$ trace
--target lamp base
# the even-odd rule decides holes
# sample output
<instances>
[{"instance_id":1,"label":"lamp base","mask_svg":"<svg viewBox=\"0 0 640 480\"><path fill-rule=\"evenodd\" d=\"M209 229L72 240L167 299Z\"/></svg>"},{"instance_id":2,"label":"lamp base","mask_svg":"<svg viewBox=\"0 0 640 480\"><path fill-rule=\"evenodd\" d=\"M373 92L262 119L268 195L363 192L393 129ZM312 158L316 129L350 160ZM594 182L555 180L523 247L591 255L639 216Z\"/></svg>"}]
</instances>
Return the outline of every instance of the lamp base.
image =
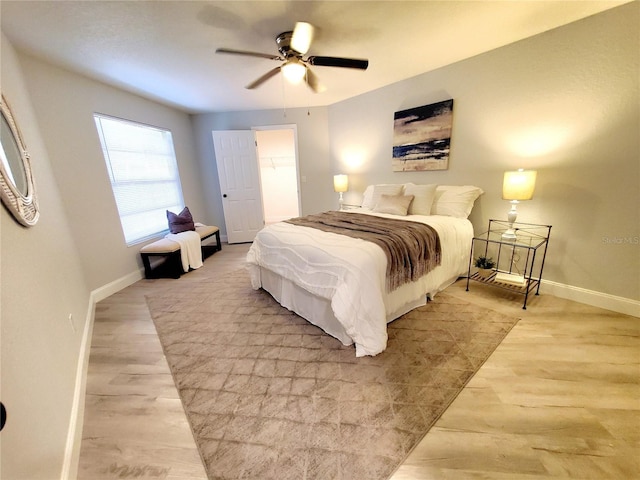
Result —
<instances>
[{"instance_id":1,"label":"lamp base","mask_svg":"<svg viewBox=\"0 0 640 480\"><path fill-rule=\"evenodd\" d=\"M511 228L510 228L502 234L502 241L509 242L514 242L517 238L515 230Z\"/></svg>"},{"instance_id":2,"label":"lamp base","mask_svg":"<svg viewBox=\"0 0 640 480\"><path fill-rule=\"evenodd\" d=\"M509 224L509 228L502 234L502 241L508 242L512 242L516 240L516 232L513 227L514 222L516 221L517 215L517 208L518 200L513 200L509 203L511 203L511 208L507 216Z\"/></svg>"}]
</instances>

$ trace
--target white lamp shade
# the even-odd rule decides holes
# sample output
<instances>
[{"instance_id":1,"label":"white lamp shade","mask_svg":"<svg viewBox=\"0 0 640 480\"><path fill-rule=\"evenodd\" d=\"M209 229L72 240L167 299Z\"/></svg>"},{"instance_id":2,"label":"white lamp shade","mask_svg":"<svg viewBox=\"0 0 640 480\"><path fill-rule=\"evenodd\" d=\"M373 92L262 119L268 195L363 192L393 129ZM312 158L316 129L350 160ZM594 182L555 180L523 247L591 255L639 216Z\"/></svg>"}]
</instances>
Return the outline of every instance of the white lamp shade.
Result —
<instances>
[{"instance_id":1,"label":"white lamp shade","mask_svg":"<svg viewBox=\"0 0 640 480\"><path fill-rule=\"evenodd\" d=\"M334 191L337 192L346 192L348 189L348 176L344 174L339 174L334 176Z\"/></svg>"},{"instance_id":2,"label":"white lamp shade","mask_svg":"<svg viewBox=\"0 0 640 480\"><path fill-rule=\"evenodd\" d=\"M281 70L286 79L290 82L295 84L300 83L305 76L306 72L306 66L296 60L291 60L281 67Z\"/></svg>"},{"instance_id":3,"label":"white lamp shade","mask_svg":"<svg viewBox=\"0 0 640 480\"><path fill-rule=\"evenodd\" d=\"M311 24L304 22L297 22L295 26L291 40L290 47L301 54L305 54L309 49L313 38L314 32L314 28Z\"/></svg>"},{"instance_id":4,"label":"white lamp shade","mask_svg":"<svg viewBox=\"0 0 640 480\"><path fill-rule=\"evenodd\" d=\"M506 200L530 200L533 196L536 181L537 171L520 169L516 171L508 171L504 173L503 188L502 198Z\"/></svg>"}]
</instances>

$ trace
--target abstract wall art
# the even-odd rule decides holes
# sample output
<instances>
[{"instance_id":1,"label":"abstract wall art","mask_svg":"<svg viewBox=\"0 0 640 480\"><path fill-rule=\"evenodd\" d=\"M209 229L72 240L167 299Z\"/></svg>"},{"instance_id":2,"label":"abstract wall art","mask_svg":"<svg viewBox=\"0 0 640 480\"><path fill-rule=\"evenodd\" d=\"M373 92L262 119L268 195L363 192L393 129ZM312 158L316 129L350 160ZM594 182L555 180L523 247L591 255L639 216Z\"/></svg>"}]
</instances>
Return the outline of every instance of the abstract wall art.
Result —
<instances>
[{"instance_id":1,"label":"abstract wall art","mask_svg":"<svg viewBox=\"0 0 640 480\"><path fill-rule=\"evenodd\" d=\"M420 171L443 170L448 169L453 113L453 98L441 102L396 112L394 118L393 155L392 165L393 171Z\"/></svg>"}]
</instances>

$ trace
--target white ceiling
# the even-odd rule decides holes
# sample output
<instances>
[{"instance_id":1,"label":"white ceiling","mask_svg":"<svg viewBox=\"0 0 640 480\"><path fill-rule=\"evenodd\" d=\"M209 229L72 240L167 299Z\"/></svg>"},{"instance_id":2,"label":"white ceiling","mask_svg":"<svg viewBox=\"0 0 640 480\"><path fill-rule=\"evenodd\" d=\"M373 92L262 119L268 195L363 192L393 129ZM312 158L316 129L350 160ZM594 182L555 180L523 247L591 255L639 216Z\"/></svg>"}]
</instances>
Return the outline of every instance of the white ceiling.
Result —
<instances>
[{"instance_id":1,"label":"white ceiling","mask_svg":"<svg viewBox=\"0 0 640 480\"><path fill-rule=\"evenodd\" d=\"M85 75L191 112L250 110L328 105L499 47L625 3L630 0L583 1L490 1L486 0L448 1L102 1L22 1L0 0L0 13L3 32L16 48ZM304 85L285 85L279 74L254 91L243 87L279 63L266 59L214 54L221 47L277 54L275 38L279 33L292 29L296 21L306 21L317 27L316 37L308 54L368 58L371 66L365 71L325 67L312 67L328 90L316 95Z\"/></svg>"}]
</instances>

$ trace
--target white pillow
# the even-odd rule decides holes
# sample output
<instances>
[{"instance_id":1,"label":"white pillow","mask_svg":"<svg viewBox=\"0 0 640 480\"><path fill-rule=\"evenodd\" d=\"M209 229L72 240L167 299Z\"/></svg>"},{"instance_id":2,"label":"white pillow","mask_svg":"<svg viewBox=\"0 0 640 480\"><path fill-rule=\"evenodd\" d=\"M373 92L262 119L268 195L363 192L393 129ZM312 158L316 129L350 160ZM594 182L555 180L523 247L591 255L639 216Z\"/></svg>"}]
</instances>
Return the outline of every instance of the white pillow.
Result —
<instances>
[{"instance_id":1,"label":"white pillow","mask_svg":"<svg viewBox=\"0 0 640 480\"><path fill-rule=\"evenodd\" d=\"M401 184L377 184L379 185L368 186L365 191L363 200L362 207L370 209L374 208L378 202L382 194L391 195L398 195L402 193L403 185Z\"/></svg>"},{"instance_id":2,"label":"white pillow","mask_svg":"<svg viewBox=\"0 0 640 480\"><path fill-rule=\"evenodd\" d=\"M404 195L413 195L414 198L409 207L408 213L418 215L430 215L435 195L437 185L433 184L423 185L416 185L412 183L404 184Z\"/></svg>"},{"instance_id":3,"label":"white pillow","mask_svg":"<svg viewBox=\"0 0 640 480\"><path fill-rule=\"evenodd\" d=\"M390 195L382 194L379 201L374 208L373 212L406 216L410 205L415 196L411 195Z\"/></svg>"},{"instance_id":4,"label":"white pillow","mask_svg":"<svg viewBox=\"0 0 640 480\"><path fill-rule=\"evenodd\" d=\"M365 190L363 194L363 199L361 205L361 207L365 208L372 209L374 205L371 205L374 185L368 185Z\"/></svg>"},{"instance_id":5,"label":"white pillow","mask_svg":"<svg viewBox=\"0 0 640 480\"><path fill-rule=\"evenodd\" d=\"M459 218L468 218L475 201L480 195L484 193L483 190L475 186L447 186L439 185L436 189L434 201L431 210L431 215L442 215L451 216Z\"/></svg>"}]
</instances>

